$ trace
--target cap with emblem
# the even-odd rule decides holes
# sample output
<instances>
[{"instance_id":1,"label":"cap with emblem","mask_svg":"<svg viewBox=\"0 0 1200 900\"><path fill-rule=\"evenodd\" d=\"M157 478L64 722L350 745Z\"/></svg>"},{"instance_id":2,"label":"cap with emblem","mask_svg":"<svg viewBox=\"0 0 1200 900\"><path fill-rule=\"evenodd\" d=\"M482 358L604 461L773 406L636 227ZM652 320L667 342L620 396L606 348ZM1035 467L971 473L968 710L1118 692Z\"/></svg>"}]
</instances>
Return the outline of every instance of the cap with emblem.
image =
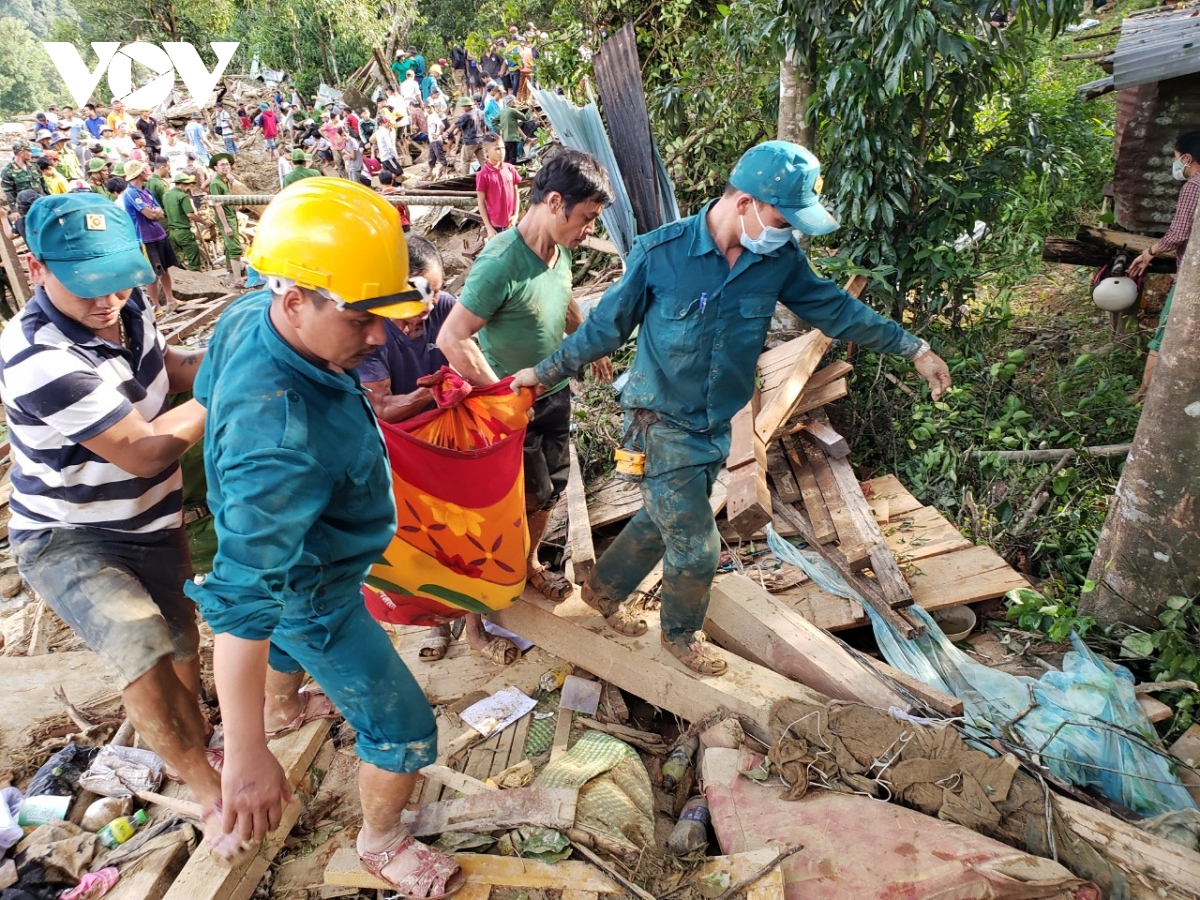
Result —
<instances>
[{"instance_id":1,"label":"cap with emblem","mask_svg":"<svg viewBox=\"0 0 1200 900\"><path fill-rule=\"evenodd\" d=\"M191 175L182 171L173 176L172 182L178 184L183 184L194 183L196 179Z\"/></svg>"},{"instance_id":2,"label":"cap with emblem","mask_svg":"<svg viewBox=\"0 0 1200 900\"><path fill-rule=\"evenodd\" d=\"M100 157L94 157L88 161L88 171L90 175L100 171L109 166L109 162L106 158Z\"/></svg>"},{"instance_id":3,"label":"cap with emblem","mask_svg":"<svg viewBox=\"0 0 1200 900\"><path fill-rule=\"evenodd\" d=\"M21 152L28 151L31 149L30 143L25 140L17 140L12 143L11 150L14 155Z\"/></svg>"},{"instance_id":4,"label":"cap with emblem","mask_svg":"<svg viewBox=\"0 0 1200 900\"><path fill-rule=\"evenodd\" d=\"M820 178L820 163L812 153L800 145L784 141L767 141L748 150L737 163L728 181L733 187L775 208L790 225L807 235L826 235L838 228L838 222L821 204L818 189Z\"/></svg>"},{"instance_id":5,"label":"cap with emblem","mask_svg":"<svg viewBox=\"0 0 1200 900\"><path fill-rule=\"evenodd\" d=\"M67 290L81 298L97 297L153 282L155 275L142 249L130 217L124 210L100 195L91 192L61 194L42 198L34 204L25 220L25 238L31 254L43 263Z\"/></svg>"},{"instance_id":6,"label":"cap with emblem","mask_svg":"<svg viewBox=\"0 0 1200 900\"><path fill-rule=\"evenodd\" d=\"M304 162L308 160L307 155L303 149L296 148L291 152L291 160L294 162Z\"/></svg>"}]
</instances>

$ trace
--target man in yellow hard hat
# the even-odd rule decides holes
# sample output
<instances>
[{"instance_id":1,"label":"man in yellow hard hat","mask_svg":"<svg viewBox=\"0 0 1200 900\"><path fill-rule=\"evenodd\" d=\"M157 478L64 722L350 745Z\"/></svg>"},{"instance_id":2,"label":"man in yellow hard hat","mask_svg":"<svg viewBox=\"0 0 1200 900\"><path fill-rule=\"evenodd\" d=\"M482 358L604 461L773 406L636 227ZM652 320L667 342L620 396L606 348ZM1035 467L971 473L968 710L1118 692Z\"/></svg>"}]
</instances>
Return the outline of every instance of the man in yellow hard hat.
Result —
<instances>
[{"instance_id":1,"label":"man in yellow hard hat","mask_svg":"<svg viewBox=\"0 0 1200 900\"><path fill-rule=\"evenodd\" d=\"M386 449L355 369L369 353L384 344L386 318L405 318L424 308L424 295L410 286L404 240L397 211L372 190L340 178L303 179L279 192L261 217L247 261L267 279L267 288L238 299L221 317L196 380L195 397L209 411L205 436L208 501L218 539L212 571L202 584L186 586L215 634L214 671L225 731L225 761L222 775L223 827L229 837L255 843L278 824L291 792L287 777L268 747L268 738L339 710L355 730L363 817L357 848L364 866L409 898L440 898L460 888L464 876L451 858L413 840L400 823L419 770L436 758L436 725L423 693L362 601L362 580L394 535L396 518ZM324 692L299 688L307 671Z\"/></svg>"}]
</instances>

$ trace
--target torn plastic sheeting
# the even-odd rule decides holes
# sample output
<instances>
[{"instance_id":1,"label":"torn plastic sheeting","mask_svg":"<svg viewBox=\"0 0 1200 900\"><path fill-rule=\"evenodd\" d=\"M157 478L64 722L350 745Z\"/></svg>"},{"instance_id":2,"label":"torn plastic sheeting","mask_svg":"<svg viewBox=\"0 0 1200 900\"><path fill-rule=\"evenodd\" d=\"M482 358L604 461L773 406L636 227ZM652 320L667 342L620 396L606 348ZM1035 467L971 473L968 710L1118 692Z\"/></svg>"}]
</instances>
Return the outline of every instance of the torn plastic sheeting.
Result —
<instances>
[{"instance_id":1,"label":"torn plastic sheeting","mask_svg":"<svg viewBox=\"0 0 1200 900\"><path fill-rule=\"evenodd\" d=\"M1193 800L1172 770L1166 754L1154 751L1157 734L1136 700L1132 673L1118 665L1113 672L1072 633L1073 651L1066 654L1062 671L1048 672L1039 679L1010 675L975 662L951 644L931 617L916 604L908 609L925 627L925 633L916 639L904 639L815 552L798 550L768 526L767 541L778 558L798 566L823 590L861 603L871 620L875 637L890 665L962 700L967 723L988 736L1017 740L1051 772L1074 785L1096 788L1105 796L1147 817L1196 806Z\"/></svg>"},{"instance_id":2,"label":"torn plastic sheeting","mask_svg":"<svg viewBox=\"0 0 1200 900\"><path fill-rule=\"evenodd\" d=\"M629 252L637 232L631 204L595 100L582 107L577 107L565 98L551 92L535 89L539 102L563 144L567 147L589 153L596 157L608 173L615 199L600 215L608 235L623 257Z\"/></svg>"}]
</instances>

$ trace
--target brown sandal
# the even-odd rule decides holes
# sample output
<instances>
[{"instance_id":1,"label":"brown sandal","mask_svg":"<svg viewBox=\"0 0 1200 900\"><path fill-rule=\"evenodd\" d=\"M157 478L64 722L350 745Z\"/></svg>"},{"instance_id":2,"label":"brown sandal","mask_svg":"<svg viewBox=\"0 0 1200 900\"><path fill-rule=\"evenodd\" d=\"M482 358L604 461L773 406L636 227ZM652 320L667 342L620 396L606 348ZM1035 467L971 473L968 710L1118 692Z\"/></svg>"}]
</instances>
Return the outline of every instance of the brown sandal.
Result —
<instances>
[{"instance_id":1,"label":"brown sandal","mask_svg":"<svg viewBox=\"0 0 1200 900\"><path fill-rule=\"evenodd\" d=\"M509 638L499 637L492 637L482 648L471 648L471 654L485 658L497 666L504 667L514 664L522 656L519 649Z\"/></svg>"},{"instance_id":2,"label":"brown sandal","mask_svg":"<svg viewBox=\"0 0 1200 900\"><path fill-rule=\"evenodd\" d=\"M411 900L442 900L458 892L466 883L461 867L449 856L416 840L411 834L406 834L391 850L382 852L358 852L363 867L371 874L387 882L397 891L397 896ZM396 881L383 875L383 870L395 857L412 851L420 863L414 871ZM432 893L439 886L442 892Z\"/></svg>"},{"instance_id":3,"label":"brown sandal","mask_svg":"<svg viewBox=\"0 0 1200 900\"><path fill-rule=\"evenodd\" d=\"M662 641L663 646L687 668L694 673L705 676L721 676L728 670L728 664L702 631L696 631L687 642L670 642L664 637Z\"/></svg>"},{"instance_id":4,"label":"brown sandal","mask_svg":"<svg viewBox=\"0 0 1200 900\"><path fill-rule=\"evenodd\" d=\"M621 635L629 637L637 637L647 633L648 623L636 614L627 603L620 603L610 598L602 597L586 582L582 587L580 596L585 604L603 615L608 626Z\"/></svg>"},{"instance_id":5,"label":"brown sandal","mask_svg":"<svg viewBox=\"0 0 1200 900\"><path fill-rule=\"evenodd\" d=\"M571 592L572 588L570 581L562 574L543 567L528 574L528 582L547 599L555 603L563 601Z\"/></svg>"}]
</instances>

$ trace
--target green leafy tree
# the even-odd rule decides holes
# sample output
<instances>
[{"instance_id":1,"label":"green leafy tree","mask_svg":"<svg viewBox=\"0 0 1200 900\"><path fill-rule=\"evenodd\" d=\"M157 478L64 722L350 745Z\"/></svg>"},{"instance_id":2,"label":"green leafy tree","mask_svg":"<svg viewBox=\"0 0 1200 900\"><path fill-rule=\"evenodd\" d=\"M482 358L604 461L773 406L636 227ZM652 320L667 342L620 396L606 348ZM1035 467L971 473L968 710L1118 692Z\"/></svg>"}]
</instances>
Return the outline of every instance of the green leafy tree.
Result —
<instances>
[{"instance_id":1,"label":"green leafy tree","mask_svg":"<svg viewBox=\"0 0 1200 900\"><path fill-rule=\"evenodd\" d=\"M71 0L7 0L5 7L5 15L20 19L38 39L44 40L49 39L56 20L62 19L73 20L78 18Z\"/></svg>"},{"instance_id":2,"label":"green leafy tree","mask_svg":"<svg viewBox=\"0 0 1200 900\"><path fill-rule=\"evenodd\" d=\"M181 41L193 43L197 48L207 49L207 42L224 39L232 26L237 7L234 0L76 0L75 5L79 15L83 40L156 41Z\"/></svg>"},{"instance_id":3,"label":"green leafy tree","mask_svg":"<svg viewBox=\"0 0 1200 900\"><path fill-rule=\"evenodd\" d=\"M34 35L21 20L4 16L0 21L0 116L4 117L41 110L51 102L66 102L61 80L58 76L50 59Z\"/></svg>"},{"instance_id":4,"label":"green leafy tree","mask_svg":"<svg viewBox=\"0 0 1200 900\"><path fill-rule=\"evenodd\" d=\"M995 0L780 0L772 29L786 49L794 51L815 81L808 114L825 167L829 198L844 222L836 238L842 256L881 274L873 293L897 315L911 308L923 314L956 313L971 296L978 269L974 255L954 249L955 237L974 230L976 220L991 221L1004 201L1004 188L1031 166L1055 168L1055 161L1035 119L1011 115L990 122L980 114L1000 96L1024 92L1025 64L1040 34L1059 30L1079 13L1078 0L1018 0L1012 22L1002 30L991 23Z\"/></svg>"}]
</instances>

